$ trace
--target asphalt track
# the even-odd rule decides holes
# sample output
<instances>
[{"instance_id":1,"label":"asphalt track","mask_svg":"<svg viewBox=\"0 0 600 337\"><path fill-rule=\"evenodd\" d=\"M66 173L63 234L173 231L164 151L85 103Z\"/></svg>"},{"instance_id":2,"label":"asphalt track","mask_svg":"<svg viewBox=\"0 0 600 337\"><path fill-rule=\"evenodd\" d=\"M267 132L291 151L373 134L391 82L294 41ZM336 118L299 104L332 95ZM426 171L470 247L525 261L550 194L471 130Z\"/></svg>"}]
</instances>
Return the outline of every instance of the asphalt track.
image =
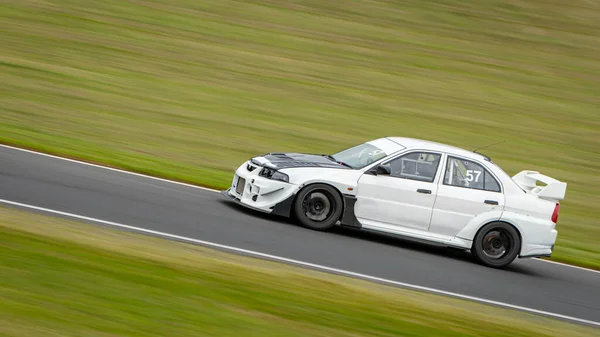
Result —
<instances>
[{"instance_id":1,"label":"asphalt track","mask_svg":"<svg viewBox=\"0 0 600 337\"><path fill-rule=\"evenodd\" d=\"M516 261L504 271L487 268L473 263L467 254L443 248L429 246L354 230L340 229L325 233L304 229L285 219L272 217L244 209L228 201L213 191L65 160L0 146L0 199L136 227L187 238L196 239L317 265L379 278L468 296L585 320L600 327L600 273L568 266L529 259Z\"/></svg>"}]
</instances>

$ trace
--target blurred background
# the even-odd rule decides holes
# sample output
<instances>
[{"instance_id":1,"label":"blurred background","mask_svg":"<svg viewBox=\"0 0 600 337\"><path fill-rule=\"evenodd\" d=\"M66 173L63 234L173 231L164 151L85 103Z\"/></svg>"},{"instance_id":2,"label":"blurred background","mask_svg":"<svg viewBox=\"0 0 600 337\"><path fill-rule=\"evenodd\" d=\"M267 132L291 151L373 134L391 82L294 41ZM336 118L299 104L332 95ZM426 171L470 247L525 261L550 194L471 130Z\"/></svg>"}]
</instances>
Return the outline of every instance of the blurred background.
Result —
<instances>
[{"instance_id":1,"label":"blurred background","mask_svg":"<svg viewBox=\"0 0 600 337\"><path fill-rule=\"evenodd\" d=\"M415 137L472 149L504 141L483 151L512 176L523 170L536 170L569 184L557 226L559 237L552 259L600 270L600 1L581 0L244 0L0 0L0 143L7 144L220 189L229 186L234 168L251 157L273 151L332 153L368 140L388 136ZM198 336L409 336L558 336L597 335L598 330L469 302L344 279L156 239L139 237L2 207L0 221L0 336ZM535 288L539 279L557 282L558 269L546 274L525 268L499 272L482 266L475 282L513 277ZM595 275L588 272L580 281L591 289ZM566 305L584 306L573 299L554 295ZM584 297L593 296L580 289L568 289Z\"/></svg>"},{"instance_id":2,"label":"blurred background","mask_svg":"<svg viewBox=\"0 0 600 337\"><path fill-rule=\"evenodd\" d=\"M10 0L0 3L2 89L0 115L0 142L26 147L217 188L228 187L234 167L247 158L270 151L332 152L382 136L418 137L470 149L502 141L506 142L483 151L511 175L529 168L569 183L558 226L559 236L554 259L600 269L600 13L600 2L583 0L561 1L556 0L374 1L282 0L212 1L178 0L149 1Z\"/></svg>"}]
</instances>

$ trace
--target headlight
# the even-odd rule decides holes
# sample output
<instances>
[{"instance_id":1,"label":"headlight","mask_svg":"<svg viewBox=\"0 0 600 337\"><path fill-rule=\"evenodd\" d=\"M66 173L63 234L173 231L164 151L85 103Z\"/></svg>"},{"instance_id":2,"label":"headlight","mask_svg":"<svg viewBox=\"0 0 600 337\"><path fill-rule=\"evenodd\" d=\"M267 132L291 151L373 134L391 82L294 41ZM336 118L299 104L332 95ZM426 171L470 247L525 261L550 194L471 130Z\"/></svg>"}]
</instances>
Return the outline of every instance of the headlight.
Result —
<instances>
[{"instance_id":1,"label":"headlight","mask_svg":"<svg viewBox=\"0 0 600 337\"><path fill-rule=\"evenodd\" d=\"M265 167L259 172L259 176L265 177L269 179L285 182L289 182L289 176L285 174L275 170Z\"/></svg>"},{"instance_id":2,"label":"headlight","mask_svg":"<svg viewBox=\"0 0 600 337\"><path fill-rule=\"evenodd\" d=\"M286 183L289 182L289 176L285 174L278 171L275 171L271 177L272 180L276 180L286 182Z\"/></svg>"}]
</instances>

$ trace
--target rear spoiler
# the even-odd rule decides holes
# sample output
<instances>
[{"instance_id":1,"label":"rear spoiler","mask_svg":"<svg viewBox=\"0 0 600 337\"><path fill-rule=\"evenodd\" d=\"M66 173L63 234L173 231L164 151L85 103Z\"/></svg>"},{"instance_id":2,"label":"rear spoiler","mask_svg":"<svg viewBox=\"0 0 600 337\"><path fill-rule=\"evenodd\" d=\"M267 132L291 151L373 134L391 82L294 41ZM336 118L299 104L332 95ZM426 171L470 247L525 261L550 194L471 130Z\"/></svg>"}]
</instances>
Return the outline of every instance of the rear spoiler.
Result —
<instances>
[{"instance_id":1,"label":"rear spoiler","mask_svg":"<svg viewBox=\"0 0 600 337\"><path fill-rule=\"evenodd\" d=\"M567 184L545 175L541 174L536 171L529 171L525 170L520 172L512 178L520 187L530 194L535 195L539 198L557 202L565 198ZM545 186L537 186L538 181L547 185Z\"/></svg>"}]
</instances>

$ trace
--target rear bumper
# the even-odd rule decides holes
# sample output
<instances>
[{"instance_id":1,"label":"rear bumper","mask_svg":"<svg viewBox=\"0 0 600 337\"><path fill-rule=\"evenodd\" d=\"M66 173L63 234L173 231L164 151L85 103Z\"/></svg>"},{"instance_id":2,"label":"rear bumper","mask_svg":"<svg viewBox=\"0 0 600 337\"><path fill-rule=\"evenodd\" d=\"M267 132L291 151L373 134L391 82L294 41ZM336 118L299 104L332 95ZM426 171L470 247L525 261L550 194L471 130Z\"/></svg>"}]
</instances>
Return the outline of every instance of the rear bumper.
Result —
<instances>
[{"instance_id":1,"label":"rear bumper","mask_svg":"<svg viewBox=\"0 0 600 337\"><path fill-rule=\"evenodd\" d=\"M538 242L532 243L528 243L523 246L521 253L519 256L520 258L543 257L549 257L552 255L557 237L558 233L556 229L550 229L547 233L542 240L535 240Z\"/></svg>"},{"instance_id":2,"label":"rear bumper","mask_svg":"<svg viewBox=\"0 0 600 337\"><path fill-rule=\"evenodd\" d=\"M520 255L519 258L530 258L547 257L551 257L551 256L553 252L553 248L551 247L541 247L535 249L531 251L526 255Z\"/></svg>"}]
</instances>

